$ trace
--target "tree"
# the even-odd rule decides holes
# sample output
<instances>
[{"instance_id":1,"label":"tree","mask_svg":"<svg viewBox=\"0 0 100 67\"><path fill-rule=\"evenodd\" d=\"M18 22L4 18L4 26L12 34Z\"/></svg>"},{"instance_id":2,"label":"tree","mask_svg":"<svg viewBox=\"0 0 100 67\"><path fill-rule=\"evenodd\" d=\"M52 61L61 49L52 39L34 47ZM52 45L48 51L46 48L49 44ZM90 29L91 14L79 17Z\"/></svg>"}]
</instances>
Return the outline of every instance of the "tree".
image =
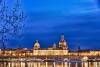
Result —
<instances>
[{"instance_id":1,"label":"tree","mask_svg":"<svg viewBox=\"0 0 100 67\"><path fill-rule=\"evenodd\" d=\"M8 42L10 38L11 40L14 36L18 36L18 34L22 28L23 27L23 23L25 19L25 16L23 11L20 6L19 1L20 0L17 0L13 8L12 9L8 8L7 4L5 0L2 0L1 4L0 5L0 46L3 46L0 48L4 49L7 47L5 46Z\"/></svg>"}]
</instances>

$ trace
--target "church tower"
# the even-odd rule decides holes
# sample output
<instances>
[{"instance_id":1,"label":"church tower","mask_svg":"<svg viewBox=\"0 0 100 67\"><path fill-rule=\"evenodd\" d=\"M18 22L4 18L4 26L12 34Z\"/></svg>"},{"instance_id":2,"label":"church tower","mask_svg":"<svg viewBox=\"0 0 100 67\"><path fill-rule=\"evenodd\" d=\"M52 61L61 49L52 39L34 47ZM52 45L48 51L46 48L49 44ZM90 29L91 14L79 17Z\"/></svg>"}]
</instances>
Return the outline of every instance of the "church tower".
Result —
<instances>
[{"instance_id":1,"label":"church tower","mask_svg":"<svg viewBox=\"0 0 100 67\"><path fill-rule=\"evenodd\" d=\"M39 49L40 47L40 45L37 39L36 42L34 45L34 49Z\"/></svg>"},{"instance_id":2,"label":"church tower","mask_svg":"<svg viewBox=\"0 0 100 67\"><path fill-rule=\"evenodd\" d=\"M61 38L59 42L59 48L64 49L68 49L68 45L64 38L64 33L63 35L62 33Z\"/></svg>"}]
</instances>

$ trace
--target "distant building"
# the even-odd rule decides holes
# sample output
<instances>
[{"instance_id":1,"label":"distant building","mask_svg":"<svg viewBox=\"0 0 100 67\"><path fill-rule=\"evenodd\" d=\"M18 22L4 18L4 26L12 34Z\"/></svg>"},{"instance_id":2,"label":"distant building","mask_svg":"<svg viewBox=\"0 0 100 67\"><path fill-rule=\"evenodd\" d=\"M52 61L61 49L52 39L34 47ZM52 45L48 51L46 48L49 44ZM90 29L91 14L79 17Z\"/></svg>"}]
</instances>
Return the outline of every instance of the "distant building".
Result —
<instances>
[{"instance_id":1,"label":"distant building","mask_svg":"<svg viewBox=\"0 0 100 67\"><path fill-rule=\"evenodd\" d=\"M22 48L8 49L0 49L0 56L5 56L9 57L10 56L14 57L17 56L23 57L30 56L28 57L35 56L65 56L63 57L71 56L75 57L76 56L84 57L88 57L92 56L90 57L94 56L92 57L96 56L100 56L100 50L81 50L80 47L75 51L70 51L68 48L68 44L64 38L64 33L63 35L62 33L61 38L58 45L57 45L54 43L52 47L44 48L39 47L41 46L38 40L36 40L36 43L35 43L33 48L32 49Z\"/></svg>"},{"instance_id":2,"label":"distant building","mask_svg":"<svg viewBox=\"0 0 100 67\"><path fill-rule=\"evenodd\" d=\"M75 51L70 51L68 48L68 44L65 40L64 37L64 33L63 35L62 33L61 38L58 45L57 45L54 43L52 47L44 48L39 47L41 46L38 40L37 39L32 49L23 48L7 49L0 49L0 59L1 57L0 61L2 61L0 62L5 61L4 63L7 63L5 64L0 63L0 67L100 67L100 62L97 61L100 61L100 50L81 50L79 46L78 49ZM75 64L74 65L72 61L74 61ZM19 63L18 61L20 61L20 65Z\"/></svg>"}]
</instances>

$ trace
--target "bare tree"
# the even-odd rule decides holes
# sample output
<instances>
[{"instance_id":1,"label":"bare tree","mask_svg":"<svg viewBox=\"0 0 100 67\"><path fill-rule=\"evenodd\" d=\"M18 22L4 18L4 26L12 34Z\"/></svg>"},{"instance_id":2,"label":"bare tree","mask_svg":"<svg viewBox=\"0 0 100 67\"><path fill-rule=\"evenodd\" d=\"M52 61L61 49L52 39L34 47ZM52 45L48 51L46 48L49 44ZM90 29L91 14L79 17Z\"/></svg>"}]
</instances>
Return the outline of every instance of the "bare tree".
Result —
<instances>
[{"instance_id":1,"label":"bare tree","mask_svg":"<svg viewBox=\"0 0 100 67\"><path fill-rule=\"evenodd\" d=\"M8 8L7 4L5 0L3 0L0 5L0 47L1 45L3 50L4 49L7 47L5 46L7 42L8 44L8 40L14 38L12 37L17 36L21 29L22 29L24 20L25 20L25 16L23 11L20 6L19 0L17 0L13 8L12 9Z\"/></svg>"}]
</instances>

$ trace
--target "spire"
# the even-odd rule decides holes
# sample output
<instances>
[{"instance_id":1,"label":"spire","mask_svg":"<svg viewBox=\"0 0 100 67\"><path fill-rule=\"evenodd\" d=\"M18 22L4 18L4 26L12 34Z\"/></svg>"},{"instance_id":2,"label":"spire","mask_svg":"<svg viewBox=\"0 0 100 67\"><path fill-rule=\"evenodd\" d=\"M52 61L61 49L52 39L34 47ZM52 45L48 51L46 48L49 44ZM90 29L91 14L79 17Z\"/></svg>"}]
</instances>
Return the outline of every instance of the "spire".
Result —
<instances>
[{"instance_id":1,"label":"spire","mask_svg":"<svg viewBox=\"0 0 100 67\"><path fill-rule=\"evenodd\" d=\"M61 41L64 41L64 33L62 33L61 37Z\"/></svg>"}]
</instances>

